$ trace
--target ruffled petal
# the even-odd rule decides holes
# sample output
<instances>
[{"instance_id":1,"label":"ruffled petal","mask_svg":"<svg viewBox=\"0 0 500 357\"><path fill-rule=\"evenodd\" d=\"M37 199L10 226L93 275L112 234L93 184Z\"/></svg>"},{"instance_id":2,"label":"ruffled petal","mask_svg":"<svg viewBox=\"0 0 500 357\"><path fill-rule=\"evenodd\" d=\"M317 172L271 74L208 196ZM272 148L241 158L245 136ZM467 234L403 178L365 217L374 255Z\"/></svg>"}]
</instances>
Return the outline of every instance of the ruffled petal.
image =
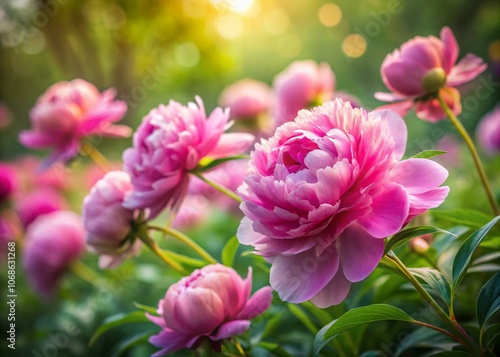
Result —
<instances>
[{"instance_id":1,"label":"ruffled petal","mask_svg":"<svg viewBox=\"0 0 500 357\"><path fill-rule=\"evenodd\" d=\"M340 267L336 274L330 282L317 294L310 301L315 305L320 308L326 308L333 305L337 305L341 303L347 296L350 290L351 282L347 280L342 271L342 267Z\"/></svg>"},{"instance_id":2,"label":"ruffled petal","mask_svg":"<svg viewBox=\"0 0 500 357\"><path fill-rule=\"evenodd\" d=\"M237 318L242 319L251 319L261 314L268 309L271 303L272 299L272 289L269 287L263 287L253 294L251 298L247 302L242 311L238 313Z\"/></svg>"},{"instance_id":3,"label":"ruffled petal","mask_svg":"<svg viewBox=\"0 0 500 357\"><path fill-rule=\"evenodd\" d=\"M218 329L216 334L208 337L214 341L220 340L232 337L238 335L242 334L247 331L250 326L250 320L234 320L225 323L221 325Z\"/></svg>"},{"instance_id":4,"label":"ruffled petal","mask_svg":"<svg viewBox=\"0 0 500 357\"><path fill-rule=\"evenodd\" d=\"M431 160L416 158L412 158L398 163L391 172L391 176L395 181L403 186L409 194L420 194L436 188L444 182L448 176L448 171L441 165Z\"/></svg>"},{"instance_id":5,"label":"ruffled petal","mask_svg":"<svg viewBox=\"0 0 500 357\"><path fill-rule=\"evenodd\" d=\"M446 86L455 87L473 80L487 68L487 64L479 57L469 53L452 68L447 78Z\"/></svg>"}]
</instances>

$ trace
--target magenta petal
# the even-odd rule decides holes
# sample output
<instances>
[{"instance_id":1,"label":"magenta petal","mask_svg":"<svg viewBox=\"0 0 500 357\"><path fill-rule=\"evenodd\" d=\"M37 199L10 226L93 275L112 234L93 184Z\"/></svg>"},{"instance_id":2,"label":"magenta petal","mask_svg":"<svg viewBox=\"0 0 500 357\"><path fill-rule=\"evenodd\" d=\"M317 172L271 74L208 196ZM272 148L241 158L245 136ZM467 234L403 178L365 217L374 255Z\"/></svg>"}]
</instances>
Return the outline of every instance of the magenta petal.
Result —
<instances>
[{"instance_id":1,"label":"magenta petal","mask_svg":"<svg viewBox=\"0 0 500 357\"><path fill-rule=\"evenodd\" d=\"M22 131L19 135L19 142L25 146L31 148L36 148L34 149L50 147L55 145L54 137L45 133L41 133L32 131Z\"/></svg>"},{"instance_id":2,"label":"magenta petal","mask_svg":"<svg viewBox=\"0 0 500 357\"><path fill-rule=\"evenodd\" d=\"M243 153L247 149L251 146L255 138L253 135L245 133L227 133L222 135L215 148L210 151L207 155L212 158L219 158L231 156Z\"/></svg>"},{"instance_id":3,"label":"magenta petal","mask_svg":"<svg viewBox=\"0 0 500 357\"><path fill-rule=\"evenodd\" d=\"M129 127L125 125L110 125L97 132L97 134L100 134L104 136L118 138L123 138L130 137L132 134L132 129Z\"/></svg>"},{"instance_id":4,"label":"magenta petal","mask_svg":"<svg viewBox=\"0 0 500 357\"><path fill-rule=\"evenodd\" d=\"M446 73L449 73L452 67L455 63L458 57L459 50L458 45L453 33L449 27L443 27L440 33L440 37L444 44L444 51L443 66Z\"/></svg>"},{"instance_id":5,"label":"magenta petal","mask_svg":"<svg viewBox=\"0 0 500 357\"><path fill-rule=\"evenodd\" d=\"M422 86L422 79L427 71L424 67L411 62L392 62L386 66L384 71L388 82L388 88L398 93L404 94L408 96L417 96L425 93Z\"/></svg>"},{"instance_id":6,"label":"magenta petal","mask_svg":"<svg viewBox=\"0 0 500 357\"><path fill-rule=\"evenodd\" d=\"M155 316L148 313L145 314L148 319L155 324L163 328L167 328L166 326L165 319L161 316Z\"/></svg>"},{"instance_id":7,"label":"magenta petal","mask_svg":"<svg viewBox=\"0 0 500 357\"><path fill-rule=\"evenodd\" d=\"M375 238L368 234L363 228L356 224L352 224L342 232L338 239L338 249L342 267L346 278L352 282L357 282L366 278L375 268L382 257L384 249L384 243L382 239Z\"/></svg>"},{"instance_id":8,"label":"magenta petal","mask_svg":"<svg viewBox=\"0 0 500 357\"><path fill-rule=\"evenodd\" d=\"M390 110L395 112L401 116L403 117L406 116L410 109L413 107L414 103L412 99L409 99L409 100L383 105L375 109L378 111L385 110Z\"/></svg>"},{"instance_id":9,"label":"magenta petal","mask_svg":"<svg viewBox=\"0 0 500 357\"><path fill-rule=\"evenodd\" d=\"M376 238L385 238L398 232L405 222L409 209L409 199L406 191L401 185L395 184L389 186L379 195L373 198L372 211L370 214L358 220L358 223L365 229L367 233Z\"/></svg>"},{"instance_id":10,"label":"magenta petal","mask_svg":"<svg viewBox=\"0 0 500 357\"><path fill-rule=\"evenodd\" d=\"M339 260L337 252L332 247L324 252L320 256L316 256L315 249L311 249L305 252L292 256L277 256L273 262L270 273L270 283L273 289L277 291L282 300L294 303L300 303L308 300L319 292L333 277L337 271L339 264Z\"/></svg>"},{"instance_id":11,"label":"magenta petal","mask_svg":"<svg viewBox=\"0 0 500 357\"><path fill-rule=\"evenodd\" d=\"M151 336L149 339L150 343L157 347L162 348L162 349L151 356L154 357L164 356L168 354L179 350L186 347L186 345L190 339L189 335L182 334L167 328L162 330L159 334Z\"/></svg>"},{"instance_id":12,"label":"magenta petal","mask_svg":"<svg viewBox=\"0 0 500 357\"><path fill-rule=\"evenodd\" d=\"M452 68L447 78L446 85L450 87L455 87L470 81L476 78L481 73L486 70L487 66L480 57L474 55L469 53Z\"/></svg>"},{"instance_id":13,"label":"magenta petal","mask_svg":"<svg viewBox=\"0 0 500 357\"><path fill-rule=\"evenodd\" d=\"M225 323L221 325L218 329L217 333L213 336L209 336L211 340L215 341L224 339L239 335L247 331L250 326L250 320L234 320Z\"/></svg>"},{"instance_id":14,"label":"magenta petal","mask_svg":"<svg viewBox=\"0 0 500 357\"><path fill-rule=\"evenodd\" d=\"M315 305L320 308L326 308L333 305L337 305L343 301L347 296L350 290L351 282L345 278L341 267L340 267L333 279L317 294L310 301Z\"/></svg>"},{"instance_id":15,"label":"magenta petal","mask_svg":"<svg viewBox=\"0 0 500 357\"><path fill-rule=\"evenodd\" d=\"M268 309L271 303L272 299L272 289L269 287L264 287L255 292L252 296L247 302L245 306L242 311L238 313L237 317L243 319L251 319L261 314Z\"/></svg>"},{"instance_id":16,"label":"magenta petal","mask_svg":"<svg viewBox=\"0 0 500 357\"><path fill-rule=\"evenodd\" d=\"M413 158L398 163L392 171L391 175L397 183L401 184L409 194L418 194L426 192L431 189L436 188L444 182L448 176L448 171L441 165L431 160L417 158Z\"/></svg>"}]
</instances>

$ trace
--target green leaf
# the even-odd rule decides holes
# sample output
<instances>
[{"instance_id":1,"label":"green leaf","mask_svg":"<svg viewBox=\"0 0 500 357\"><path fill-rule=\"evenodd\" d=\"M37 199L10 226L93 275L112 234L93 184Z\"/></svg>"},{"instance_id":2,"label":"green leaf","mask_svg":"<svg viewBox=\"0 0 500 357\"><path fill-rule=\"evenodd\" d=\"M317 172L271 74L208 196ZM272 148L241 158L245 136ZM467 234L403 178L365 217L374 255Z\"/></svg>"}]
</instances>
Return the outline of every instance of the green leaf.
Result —
<instances>
[{"instance_id":1,"label":"green leaf","mask_svg":"<svg viewBox=\"0 0 500 357\"><path fill-rule=\"evenodd\" d=\"M489 280L486 283L481 289L478 296L477 301L477 317L479 324L481 327L496 313L500 310L500 272L496 274Z\"/></svg>"},{"instance_id":2,"label":"green leaf","mask_svg":"<svg viewBox=\"0 0 500 357\"><path fill-rule=\"evenodd\" d=\"M393 247L398 245L412 238L424 235L425 234L444 233L453 235L453 234L445 230L436 227L430 226L419 226L417 227L412 227L401 231L395 235L386 243L384 255L385 254L390 251Z\"/></svg>"},{"instance_id":3,"label":"green leaf","mask_svg":"<svg viewBox=\"0 0 500 357\"><path fill-rule=\"evenodd\" d=\"M425 150L411 157L412 158L430 158L445 154L447 153L447 151L437 150Z\"/></svg>"},{"instance_id":4,"label":"green leaf","mask_svg":"<svg viewBox=\"0 0 500 357\"><path fill-rule=\"evenodd\" d=\"M140 303L134 302L134 306L144 311L154 315L157 315L157 309L154 307L149 306L141 304Z\"/></svg>"},{"instance_id":5,"label":"green leaf","mask_svg":"<svg viewBox=\"0 0 500 357\"><path fill-rule=\"evenodd\" d=\"M482 212L474 210L462 209L452 209L450 210L430 210L431 214L434 218L439 219L458 224L463 225L474 228L479 228L484 226L490 221L492 217Z\"/></svg>"},{"instance_id":6,"label":"green leaf","mask_svg":"<svg viewBox=\"0 0 500 357\"><path fill-rule=\"evenodd\" d=\"M482 344L484 348L485 349L489 349L490 345L494 346L495 343L498 342L498 336L500 336L500 323L496 323L498 324L493 324L486 327L482 333L483 333L482 338Z\"/></svg>"},{"instance_id":7,"label":"green leaf","mask_svg":"<svg viewBox=\"0 0 500 357\"><path fill-rule=\"evenodd\" d=\"M476 265L493 261L500 258L500 252L496 252L492 253L486 254L476 259L472 262L472 265Z\"/></svg>"},{"instance_id":8,"label":"green leaf","mask_svg":"<svg viewBox=\"0 0 500 357\"><path fill-rule=\"evenodd\" d=\"M337 336L344 332L356 327L372 322L388 320L393 320L410 322L414 322L415 320L402 310L393 306L385 304L375 304L349 310L344 314L321 329L317 334L313 346L314 352L314 356L317 356L327 343Z\"/></svg>"},{"instance_id":9,"label":"green leaf","mask_svg":"<svg viewBox=\"0 0 500 357\"><path fill-rule=\"evenodd\" d=\"M299 306L289 303L288 302L287 306L291 312L305 327L309 329L309 331L313 333L311 334L316 334L317 330L317 328L310 318L309 317Z\"/></svg>"},{"instance_id":10,"label":"green leaf","mask_svg":"<svg viewBox=\"0 0 500 357\"><path fill-rule=\"evenodd\" d=\"M236 236L233 236L225 245L222 251L222 263L227 266L232 267L236 253L237 250L239 246L239 242Z\"/></svg>"},{"instance_id":11,"label":"green leaf","mask_svg":"<svg viewBox=\"0 0 500 357\"><path fill-rule=\"evenodd\" d=\"M163 253L179 264L188 266L194 268L200 268L206 265L207 265L207 263L203 261L180 254L174 252L169 250L163 250Z\"/></svg>"},{"instance_id":12,"label":"green leaf","mask_svg":"<svg viewBox=\"0 0 500 357\"><path fill-rule=\"evenodd\" d=\"M500 265L498 264L491 264L487 263L487 264L474 265L469 268L467 272L467 274L478 273L493 272L497 273L496 272L500 271Z\"/></svg>"},{"instance_id":13,"label":"green leaf","mask_svg":"<svg viewBox=\"0 0 500 357\"><path fill-rule=\"evenodd\" d=\"M146 332L141 332L134 335L122 341L115 346L111 355L111 357L118 357L126 351L131 348L148 342L149 337L156 332L150 331L144 331Z\"/></svg>"},{"instance_id":14,"label":"green leaf","mask_svg":"<svg viewBox=\"0 0 500 357\"><path fill-rule=\"evenodd\" d=\"M427 283L438 295L444 303L448 306L450 305L451 297L451 290L450 285L448 281L438 270L430 268L409 268L413 275Z\"/></svg>"},{"instance_id":15,"label":"green leaf","mask_svg":"<svg viewBox=\"0 0 500 357\"><path fill-rule=\"evenodd\" d=\"M205 164L203 159L199 166L193 170L197 173L202 173L210 170L223 163L234 160L247 159L249 158L248 155L234 155L236 156L232 156L218 159L212 160L206 163Z\"/></svg>"},{"instance_id":16,"label":"green leaf","mask_svg":"<svg viewBox=\"0 0 500 357\"><path fill-rule=\"evenodd\" d=\"M453 288L456 288L464 277L471 262L472 256L474 252L491 228L500 220L500 216L498 216L482 227L474 232L467 238L459 249L455 258L453 262L452 274L453 280Z\"/></svg>"},{"instance_id":17,"label":"green leaf","mask_svg":"<svg viewBox=\"0 0 500 357\"><path fill-rule=\"evenodd\" d=\"M88 346L92 346L99 337L104 333L112 328L126 324L133 323L148 322L149 320L145 315L145 313L141 311L135 311L128 314L123 314L123 313L112 316L105 320L104 324L98 327L91 339Z\"/></svg>"},{"instance_id":18,"label":"green leaf","mask_svg":"<svg viewBox=\"0 0 500 357\"><path fill-rule=\"evenodd\" d=\"M481 243L481 247L487 248L498 249L499 246L500 248L500 236L494 236L496 237L492 237L487 240L486 240Z\"/></svg>"},{"instance_id":19,"label":"green leaf","mask_svg":"<svg viewBox=\"0 0 500 357\"><path fill-rule=\"evenodd\" d=\"M473 356L472 354L464 351L445 351L435 354L431 355L434 357L469 357Z\"/></svg>"},{"instance_id":20,"label":"green leaf","mask_svg":"<svg viewBox=\"0 0 500 357\"><path fill-rule=\"evenodd\" d=\"M270 319L266 321L266 325L262 334L262 338L265 338L274 335L283 321L283 318L282 318L284 310L280 312L271 317Z\"/></svg>"},{"instance_id":21,"label":"green leaf","mask_svg":"<svg viewBox=\"0 0 500 357\"><path fill-rule=\"evenodd\" d=\"M270 352L274 355L280 357L291 357L291 355L282 348L276 343L261 341L255 346L258 346Z\"/></svg>"}]
</instances>

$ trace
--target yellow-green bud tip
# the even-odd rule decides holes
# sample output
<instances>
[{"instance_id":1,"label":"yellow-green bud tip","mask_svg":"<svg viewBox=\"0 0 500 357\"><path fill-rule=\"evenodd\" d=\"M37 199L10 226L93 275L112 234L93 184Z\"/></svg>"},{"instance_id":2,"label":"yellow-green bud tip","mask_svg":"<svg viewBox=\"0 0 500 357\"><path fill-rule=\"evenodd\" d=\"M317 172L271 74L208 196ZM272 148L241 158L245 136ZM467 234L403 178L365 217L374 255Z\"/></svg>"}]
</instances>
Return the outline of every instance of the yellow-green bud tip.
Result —
<instances>
[{"instance_id":1,"label":"yellow-green bud tip","mask_svg":"<svg viewBox=\"0 0 500 357\"><path fill-rule=\"evenodd\" d=\"M424 76L422 82L423 89L428 93L434 93L444 86L446 82L446 74L443 69L438 67L439 68L434 68L428 71Z\"/></svg>"}]
</instances>

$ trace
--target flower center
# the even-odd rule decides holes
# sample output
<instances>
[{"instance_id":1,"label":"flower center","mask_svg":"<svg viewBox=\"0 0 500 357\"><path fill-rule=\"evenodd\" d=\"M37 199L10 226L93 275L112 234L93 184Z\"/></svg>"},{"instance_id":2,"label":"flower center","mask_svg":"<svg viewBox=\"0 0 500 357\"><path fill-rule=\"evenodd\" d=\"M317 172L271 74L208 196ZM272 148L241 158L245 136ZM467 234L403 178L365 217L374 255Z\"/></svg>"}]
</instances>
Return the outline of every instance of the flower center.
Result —
<instances>
[{"instance_id":1,"label":"flower center","mask_svg":"<svg viewBox=\"0 0 500 357\"><path fill-rule=\"evenodd\" d=\"M423 89L428 93L434 93L444 86L446 82L446 74L443 69L438 67L439 68L434 68L427 72L424 76L422 82Z\"/></svg>"}]
</instances>

